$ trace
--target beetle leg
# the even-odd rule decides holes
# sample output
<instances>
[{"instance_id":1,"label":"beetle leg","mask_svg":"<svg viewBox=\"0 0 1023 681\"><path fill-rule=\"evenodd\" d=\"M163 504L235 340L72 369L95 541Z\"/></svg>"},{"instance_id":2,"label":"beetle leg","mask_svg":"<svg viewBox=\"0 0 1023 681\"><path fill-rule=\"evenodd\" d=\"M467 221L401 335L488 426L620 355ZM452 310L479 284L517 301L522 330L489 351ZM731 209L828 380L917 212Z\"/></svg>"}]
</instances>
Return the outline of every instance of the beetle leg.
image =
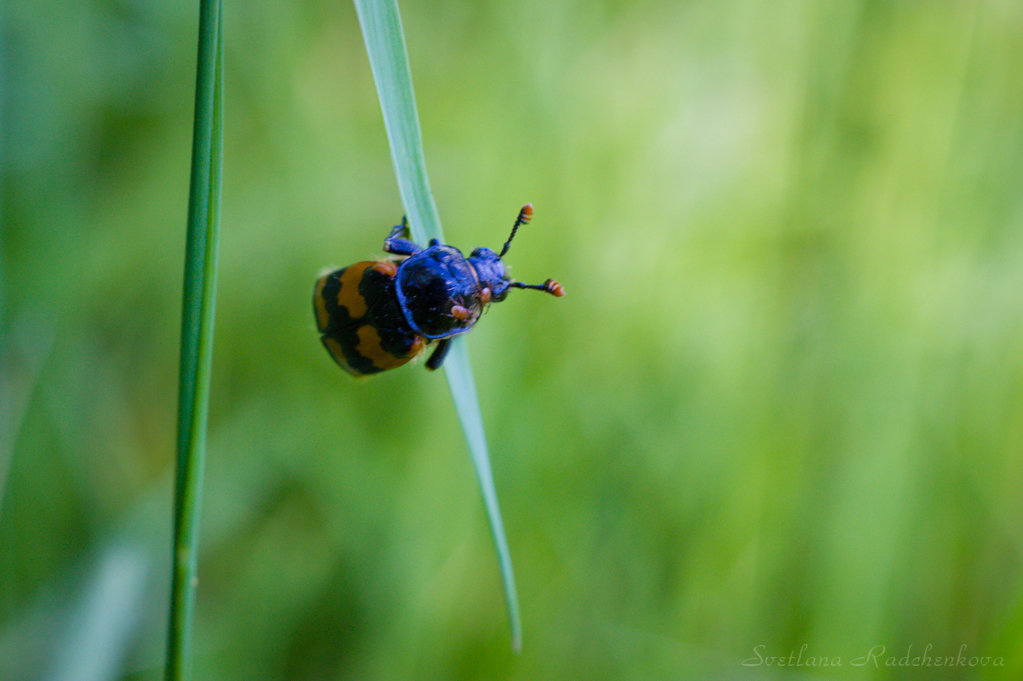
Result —
<instances>
[{"instance_id":1,"label":"beetle leg","mask_svg":"<svg viewBox=\"0 0 1023 681\"><path fill-rule=\"evenodd\" d=\"M451 340L450 338L446 338L439 341L435 349L426 363L426 367L431 370L435 370L440 367L444 360L449 349Z\"/></svg>"},{"instance_id":2,"label":"beetle leg","mask_svg":"<svg viewBox=\"0 0 1023 681\"><path fill-rule=\"evenodd\" d=\"M386 252L398 255L411 256L421 251L420 247L410 240L399 236L407 231L408 227L407 222L407 218L403 216L402 223L395 226L385 240L383 250Z\"/></svg>"}]
</instances>

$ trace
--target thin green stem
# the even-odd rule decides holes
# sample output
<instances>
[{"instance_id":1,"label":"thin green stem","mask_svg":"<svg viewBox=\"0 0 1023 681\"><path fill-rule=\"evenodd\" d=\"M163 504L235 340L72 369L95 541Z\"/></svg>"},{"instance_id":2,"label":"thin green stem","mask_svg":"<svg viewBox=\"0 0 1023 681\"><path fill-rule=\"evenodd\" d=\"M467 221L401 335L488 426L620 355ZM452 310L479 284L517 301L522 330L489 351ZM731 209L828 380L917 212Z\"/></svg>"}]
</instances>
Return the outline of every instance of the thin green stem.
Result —
<instances>
[{"instance_id":1,"label":"thin green stem","mask_svg":"<svg viewBox=\"0 0 1023 681\"><path fill-rule=\"evenodd\" d=\"M182 681L188 678L196 576L197 539L204 465L211 367L223 149L223 49L222 6L220 0L201 0L192 160L185 266L180 365L177 464L170 614L165 678L169 681Z\"/></svg>"}]
</instances>

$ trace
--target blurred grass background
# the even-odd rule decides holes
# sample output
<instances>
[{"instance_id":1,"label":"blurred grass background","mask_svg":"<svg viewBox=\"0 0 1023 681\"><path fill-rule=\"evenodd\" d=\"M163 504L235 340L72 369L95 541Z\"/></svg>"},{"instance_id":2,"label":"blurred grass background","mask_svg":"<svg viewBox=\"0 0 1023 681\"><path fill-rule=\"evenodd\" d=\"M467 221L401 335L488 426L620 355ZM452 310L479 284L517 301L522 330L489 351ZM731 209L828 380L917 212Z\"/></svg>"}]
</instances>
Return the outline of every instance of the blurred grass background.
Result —
<instances>
[{"instance_id":1,"label":"blurred grass background","mask_svg":"<svg viewBox=\"0 0 1023 681\"><path fill-rule=\"evenodd\" d=\"M309 300L318 269L373 257L401 212L377 101L353 8L342 1L226 7L226 142L222 244L196 628L196 679L385 679L1018 679L1023 672L1023 74L1023 6L1010 2L493 2L401 3L430 171L447 238L458 247L500 247L520 205L532 200L537 214L508 256L518 279L562 281L565 299L514 293L479 325L469 340L523 606L524 655L510 654L499 575L474 478L444 380L416 366L357 383L337 369L317 341ZM43 1L4 6L1 277L3 378L0 471L0 679L70 678L64 669L100 668L91 678L159 679L166 613L178 337L194 71L196 8L188 3ZM893 657L930 645L933 655L1000 655L1005 666L898 668L850 663L880 645ZM832 667L743 666L758 656L789 656L842 658ZM81 641L89 631L110 631L103 645Z\"/></svg>"}]
</instances>

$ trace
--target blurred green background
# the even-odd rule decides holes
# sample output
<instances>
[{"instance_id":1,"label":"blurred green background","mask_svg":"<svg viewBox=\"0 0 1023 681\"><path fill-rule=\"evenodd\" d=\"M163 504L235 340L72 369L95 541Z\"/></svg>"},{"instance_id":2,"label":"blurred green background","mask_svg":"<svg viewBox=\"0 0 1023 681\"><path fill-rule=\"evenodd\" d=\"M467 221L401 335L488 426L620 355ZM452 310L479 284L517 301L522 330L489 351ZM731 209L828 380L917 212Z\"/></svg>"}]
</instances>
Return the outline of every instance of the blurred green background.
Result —
<instances>
[{"instance_id":1,"label":"blurred green background","mask_svg":"<svg viewBox=\"0 0 1023 681\"><path fill-rule=\"evenodd\" d=\"M1023 668L1023 6L1016 2L670 2L412 2L401 3L432 183L450 243L500 247L520 205L532 200L537 213L508 256L516 278L562 281L566 298L514 293L468 337L520 591L525 634L523 655L511 654L499 574L475 479L443 377L412 366L359 382L340 372L317 341L309 297L319 269L373 257L402 211L355 10L344 2L226 4L226 149L222 245L196 626L196 679L1020 679ZM0 447L0 679L160 679L165 631L179 324L195 62L196 3L44 0L3 6L2 402ZM885 666L927 652L935 658L965 654L963 665Z\"/></svg>"}]
</instances>

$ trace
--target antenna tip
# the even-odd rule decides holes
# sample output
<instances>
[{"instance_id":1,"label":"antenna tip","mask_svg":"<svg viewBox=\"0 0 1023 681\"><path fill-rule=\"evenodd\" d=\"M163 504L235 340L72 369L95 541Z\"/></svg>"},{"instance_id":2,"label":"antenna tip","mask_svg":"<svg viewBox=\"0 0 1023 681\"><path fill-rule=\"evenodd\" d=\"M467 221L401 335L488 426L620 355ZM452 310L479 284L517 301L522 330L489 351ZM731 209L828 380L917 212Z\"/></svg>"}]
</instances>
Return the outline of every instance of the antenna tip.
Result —
<instances>
[{"instance_id":1,"label":"antenna tip","mask_svg":"<svg viewBox=\"0 0 1023 681\"><path fill-rule=\"evenodd\" d=\"M528 203L523 206L520 212L519 219L520 221L525 223L532 219L533 215L533 207L532 203Z\"/></svg>"},{"instance_id":2,"label":"antenna tip","mask_svg":"<svg viewBox=\"0 0 1023 681\"><path fill-rule=\"evenodd\" d=\"M544 290L556 297L563 297L564 293L563 288L560 283L552 279L548 279L544 285Z\"/></svg>"}]
</instances>

